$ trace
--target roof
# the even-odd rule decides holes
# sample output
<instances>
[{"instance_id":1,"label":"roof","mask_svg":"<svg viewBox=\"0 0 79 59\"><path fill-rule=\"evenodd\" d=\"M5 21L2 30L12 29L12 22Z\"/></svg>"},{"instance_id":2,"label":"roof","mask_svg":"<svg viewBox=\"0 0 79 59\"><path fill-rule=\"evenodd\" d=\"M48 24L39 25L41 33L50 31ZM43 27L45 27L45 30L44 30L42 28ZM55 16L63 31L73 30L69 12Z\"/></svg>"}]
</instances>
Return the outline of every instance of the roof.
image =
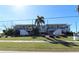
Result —
<instances>
[{"instance_id":1,"label":"roof","mask_svg":"<svg viewBox=\"0 0 79 59\"><path fill-rule=\"evenodd\" d=\"M14 25L17 26L34 26L34 24L16 24L18 25ZM68 24L45 24L49 26L56 25L66 25L71 26Z\"/></svg>"}]
</instances>

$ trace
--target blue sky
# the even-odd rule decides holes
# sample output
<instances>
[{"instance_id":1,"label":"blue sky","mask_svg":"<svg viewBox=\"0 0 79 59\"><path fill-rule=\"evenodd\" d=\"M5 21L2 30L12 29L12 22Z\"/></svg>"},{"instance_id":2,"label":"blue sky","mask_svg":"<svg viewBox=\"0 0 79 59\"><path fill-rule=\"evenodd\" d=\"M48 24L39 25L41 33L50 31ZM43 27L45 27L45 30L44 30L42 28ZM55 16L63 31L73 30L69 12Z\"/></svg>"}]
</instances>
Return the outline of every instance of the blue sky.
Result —
<instances>
[{"instance_id":1,"label":"blue sky","mask_svg":"<svg viewBox=\"0 0 79 59\"><path fill-rule=\"evenodd\" d=\"M46 17L45 18L61 17L68 16L78 16L78 13L76 9L77 6L75 5L36 5L30 6L32 5L26 6L16 6L4 5L0 5L0 21L9 21L7 22L0 22L0 30L4 29L6 27L4 26L9 27L12 25L19 24L31 24L32 20L29 19L35 19L37 15L42 16ZM78 26L79 21L79 17L74 17L72 18L62 18L52 19L48 19L48 22L50 24L54 24L52 23L56 24L60 23L58 24L62 23L61 24L63 23L64 24L68 24L72 25L70 26L72 31L75 31L75 23L76 21ZM14 21L16 20L26 20L24 21ZM47 19L45 19L46 24L47 22L46 23ZM13 22L9 22L12 20L13 20Z\"/></svg>"}]
</instances>

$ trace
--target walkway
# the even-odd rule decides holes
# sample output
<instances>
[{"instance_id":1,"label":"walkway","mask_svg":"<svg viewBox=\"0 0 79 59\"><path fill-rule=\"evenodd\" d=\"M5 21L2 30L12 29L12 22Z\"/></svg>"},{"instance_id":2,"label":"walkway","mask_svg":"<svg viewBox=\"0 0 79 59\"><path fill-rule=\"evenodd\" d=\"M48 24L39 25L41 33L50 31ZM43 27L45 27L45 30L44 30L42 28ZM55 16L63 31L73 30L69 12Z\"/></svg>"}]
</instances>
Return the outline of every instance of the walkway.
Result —
<instances>
[{"instance_id":1,"label":"walkway","mask_svg":"<svg viewBox=\"0 0 79 59\"><path fill-rule=\"evenodd\" d=\"M28 40L0 40L0 42L28 42L26 43L30 42L28 43L33 42L38 42L36 43L47 42L45 41L39 40L41 41L32 40L26 41Z\"/></svg>"},{"instance_id":2,"label":"walkway","mask_svg":"<svg viewBox=\"0 0 79 59\"><path fill-rule=\"evenodd\" d=\"M50 42L52 41L48 41L38 40L40 41L36 40L0 40L0 42L23 42L32 43L30 42L39 43L43 43ZM79 41L67 41L65 42L70 42L79 43Z\"/></svg>"}]
</instances>

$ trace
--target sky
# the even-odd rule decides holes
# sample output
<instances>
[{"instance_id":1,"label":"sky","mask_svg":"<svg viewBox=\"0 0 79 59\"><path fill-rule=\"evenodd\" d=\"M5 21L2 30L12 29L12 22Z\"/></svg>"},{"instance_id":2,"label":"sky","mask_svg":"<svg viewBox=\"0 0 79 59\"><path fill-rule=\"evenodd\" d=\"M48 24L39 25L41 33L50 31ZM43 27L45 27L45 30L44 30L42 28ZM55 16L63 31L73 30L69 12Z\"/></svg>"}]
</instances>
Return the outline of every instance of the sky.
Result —
<instances>
[{"instance_id":1,"label":"sky","mask_svg":"<svg viewBox=\"0 0 79 59\"><path fill-rule=\"evenodd\" d=\"M0 5L0 32L4 29L6 28L4 27L10 27L17 24L32 24L32 18L33 20L36 19L37 16L44 16L46 18L63 17L68 16L79 16L79 15L76 9L78 7L75 5L28 5L24 6L20 5L14 5L16 6L12 5ZM74 31L75 33L76 29L75 25L77 24L77 29L79 32L78 28L79 30L78 24L79 26L79 17L72 17L70 18L63 18L49 19L44 19L46 24L47 24L47 20L48 20L48 24L69 24L70 26L71 31ZM34 21L33 22L34 24Z\"/></svg>"}]
</instances>

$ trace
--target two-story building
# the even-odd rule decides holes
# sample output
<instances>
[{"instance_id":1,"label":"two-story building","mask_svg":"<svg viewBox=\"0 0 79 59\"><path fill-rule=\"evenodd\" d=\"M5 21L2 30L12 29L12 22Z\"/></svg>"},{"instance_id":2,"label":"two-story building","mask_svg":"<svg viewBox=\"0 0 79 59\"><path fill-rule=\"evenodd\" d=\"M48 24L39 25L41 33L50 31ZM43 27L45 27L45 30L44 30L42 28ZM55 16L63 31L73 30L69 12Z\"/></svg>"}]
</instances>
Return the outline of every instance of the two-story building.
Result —
<instances>
[{"instance_id":1,"label":"two-story building","mask_svg":"<svg viewBox=\"0 0 79 59\"><path fill-rule=\"evenodd\" d=\"M70 32L70 25L64 24L49 24L45 25L42 25L40 28L40 32L42 33L46 33L47 32L52 33L57 30L60 29L64 32ZM33 27L35 27L35 25L29 24L26 25L15 25L14 28L15 30L19 30L20 32L20 36L22 34L23 35L23 33L29 32L28 33L27 35L31 34ZM22 33L22 31L23 31L23 32ZM27 34L24 34L25 35Z\"/></svg>"}]
</instances>

